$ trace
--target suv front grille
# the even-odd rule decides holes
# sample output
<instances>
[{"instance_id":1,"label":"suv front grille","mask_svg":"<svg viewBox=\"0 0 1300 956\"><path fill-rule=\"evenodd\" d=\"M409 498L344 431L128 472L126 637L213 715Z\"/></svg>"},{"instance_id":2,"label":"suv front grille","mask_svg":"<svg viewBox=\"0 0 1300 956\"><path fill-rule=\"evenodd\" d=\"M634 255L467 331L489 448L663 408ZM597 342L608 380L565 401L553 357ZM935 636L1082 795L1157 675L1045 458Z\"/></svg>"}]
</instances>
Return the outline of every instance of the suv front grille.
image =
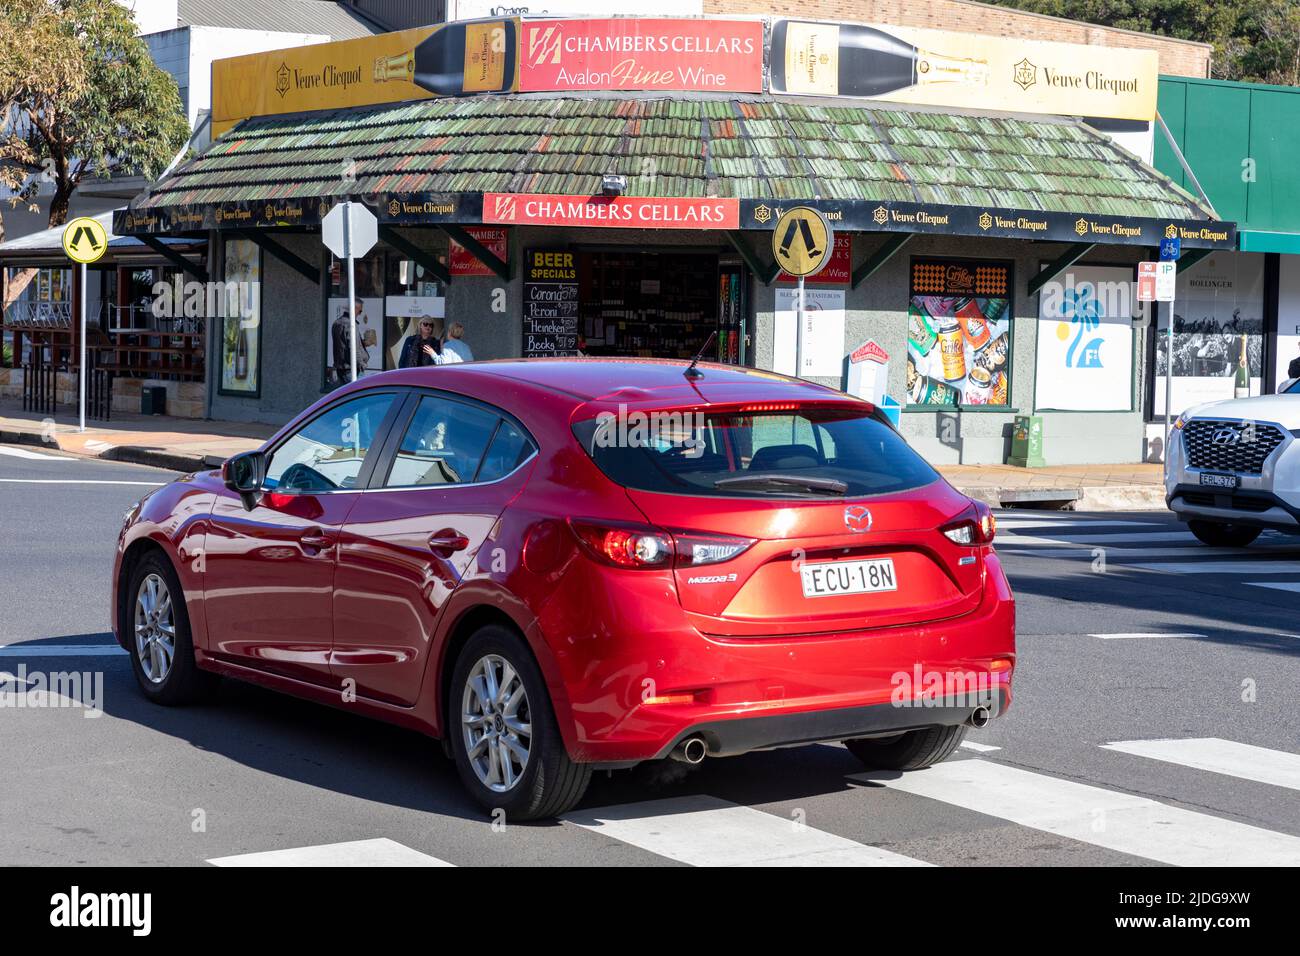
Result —
<instances>
[{"instance_id":1,"label":"suv front grille","mask_svg":"<svg viewBox=\"0 0 1300 956\"><path fill-rule=\"evenodd\" d=\"M1260 474L1265 460L1284 440L1284 433L1276 426L1260 423L1193 419L1182 428L1190 466L1197 468L1249 474Z\"/></svg>"}]
</instances>

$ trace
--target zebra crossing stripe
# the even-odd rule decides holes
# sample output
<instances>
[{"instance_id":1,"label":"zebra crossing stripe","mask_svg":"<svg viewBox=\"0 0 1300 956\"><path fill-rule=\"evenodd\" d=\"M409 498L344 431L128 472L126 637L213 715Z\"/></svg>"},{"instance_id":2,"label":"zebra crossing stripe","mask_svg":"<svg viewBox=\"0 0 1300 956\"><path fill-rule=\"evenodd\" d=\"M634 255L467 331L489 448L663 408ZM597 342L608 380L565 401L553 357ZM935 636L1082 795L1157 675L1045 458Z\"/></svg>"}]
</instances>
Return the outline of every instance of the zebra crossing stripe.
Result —
<instances>
[{"instance_id":1,"label":"zebra crossing stripe","mask_svg":"<svg viewBox=\"0 0 1300 956\"><path fill-rule=\"evenodd\" d=\"M948 761L916 773L869 772L848 777L851 781L876 784L1136 857L1179 866L1300 866L1300 838L1154 801L1147 798L1056 778L975 758Z\"/></svg>"},{"instance_id":2,"label":"zebra crossing stripe","mask_svg":"<svg viewBox=\"0 0 1300 956\"><path fill-rule=\"evenodd\" d=\"M1101 745L1102 749L1124 753L1293 790L1300 790L1300 755L1217 738L1192 738L1118 741Z\"/></svg>"},{"instance_id":3,"label":"zebra crossing stripe","mask_svg":"<svg viewBox=\"0 0 1300 956\"><path fill-rule=\"evenodd\" d=\"M563 822L595 832L660 856L697 866L929 866L921 861L824 832L801 823L713 797L701 795L642 802L569 813Z\"/></svg>"},{"instance_id":4,"label":"zebra crossing stripe","mask_svg":"<svg viewBox=\"0 0 1300 956\"><path fill-rule=\"evenodd\" d=\"M449 867L453 864L419 852L390 839L378 838L373 839L252 853L209 859L208 864L221 867L361 867L368 866L411 867Z\"/></svg>"}]
</instances>

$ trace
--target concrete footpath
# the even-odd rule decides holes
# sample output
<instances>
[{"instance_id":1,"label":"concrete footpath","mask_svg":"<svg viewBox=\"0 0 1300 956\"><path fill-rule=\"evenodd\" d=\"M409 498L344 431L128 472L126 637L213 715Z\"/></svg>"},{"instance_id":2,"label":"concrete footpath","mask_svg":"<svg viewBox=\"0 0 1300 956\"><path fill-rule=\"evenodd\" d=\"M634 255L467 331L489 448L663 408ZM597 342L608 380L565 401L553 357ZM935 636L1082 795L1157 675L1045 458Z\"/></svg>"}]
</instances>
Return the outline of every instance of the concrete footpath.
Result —
<instances>
[{"instance_id":1,"label":"concrete footpath","mask_svg":"<svg viewBox=\"0 0 1300 956\"><path fill-rule=\"evenodd\" d=\"M77 431L76 422L63 415L54 419L23 411L12 402L0 403L0 443L41 446L67 453L186 471L215 467L231 455L258 447L275 432L275 426L121 413L108 422L89 424L84 434ZM993 505L1086 510L1139 510L1164 508L1161 464L1130 464L1122 465L1076 465L1026 469L1005 465L941 465L940 472L962 492Z\"/></svg>"}]
</instances>

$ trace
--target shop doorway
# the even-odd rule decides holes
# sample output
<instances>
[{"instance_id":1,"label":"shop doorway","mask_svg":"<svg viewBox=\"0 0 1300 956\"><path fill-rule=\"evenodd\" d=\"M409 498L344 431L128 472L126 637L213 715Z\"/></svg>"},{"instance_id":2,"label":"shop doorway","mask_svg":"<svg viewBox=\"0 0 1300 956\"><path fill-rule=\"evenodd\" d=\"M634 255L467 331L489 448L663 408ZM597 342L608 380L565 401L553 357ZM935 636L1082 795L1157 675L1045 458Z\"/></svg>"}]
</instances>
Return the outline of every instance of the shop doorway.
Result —
<instances>
[{"instance_id":1,"label":"shop doorway","mask_svg":"<svg viewBox=\"0 0 1300 956\"><path fill-rule=\"evenodd\" d=\"M738 260L730 260L714 250L662 251L578 249L580 351L591 356L646 357L690 359L699 353L714 331L718 335L705 353L705 359L733 364L752 364L748 314L748 273Z\"/></svg>"}]
</instances>

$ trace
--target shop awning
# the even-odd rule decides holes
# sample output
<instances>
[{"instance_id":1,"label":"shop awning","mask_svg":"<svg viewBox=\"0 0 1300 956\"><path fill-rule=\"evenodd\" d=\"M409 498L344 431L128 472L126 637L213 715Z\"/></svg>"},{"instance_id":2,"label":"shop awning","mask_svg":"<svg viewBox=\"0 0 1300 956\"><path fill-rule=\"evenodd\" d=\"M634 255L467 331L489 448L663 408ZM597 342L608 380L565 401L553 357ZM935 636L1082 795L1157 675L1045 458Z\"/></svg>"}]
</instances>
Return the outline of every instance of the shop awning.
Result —
<instances>
[{"instance_id":1,"label":"shop awning","mask_svg":"<svg viewBox=\"0 0 1300 956\"><path fill-rule=\"evenodd\" d=\"M578 198L600 208L603 173L627 176L623 198L718 199L723 218L694 224L699 228L770 229L774 210L798 202L822 207L842 228L882 232L920 232L1147 245L1177 233L1186 247L1233 247L1236 233L1184 190L1095 131L1075 121L860 106L770 97L555 96L550 94L457 98L248 120L140 197L116 221L120 233L139 234L315 224L337 200L365 200L386 223L538 222L499 197ZM654 225L650 222L583 221L581 215L569 225Z\"/></svg>"},{"instance_id":2,"label":"shop awning","mask_svg":"<svg viewBox=\"0 0 1300 956\"><path fill-rule=\"evenodd\" d=\"M113 228L114 215L125 210L117 210L92 216L104 227L108 238L108 250L98 264L101 268L121 259L134 257L203 252L206 246L205 238L153 237L146 235L144 239L117 233ZM63 226L49 228L0 243L0 266L21 267L55 264L72 265L62 245ZM159 248L167 250L161 254Z\"/></svg>"}]
</instances>

